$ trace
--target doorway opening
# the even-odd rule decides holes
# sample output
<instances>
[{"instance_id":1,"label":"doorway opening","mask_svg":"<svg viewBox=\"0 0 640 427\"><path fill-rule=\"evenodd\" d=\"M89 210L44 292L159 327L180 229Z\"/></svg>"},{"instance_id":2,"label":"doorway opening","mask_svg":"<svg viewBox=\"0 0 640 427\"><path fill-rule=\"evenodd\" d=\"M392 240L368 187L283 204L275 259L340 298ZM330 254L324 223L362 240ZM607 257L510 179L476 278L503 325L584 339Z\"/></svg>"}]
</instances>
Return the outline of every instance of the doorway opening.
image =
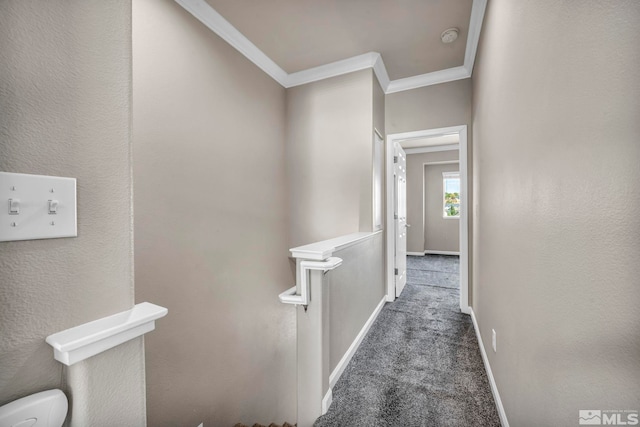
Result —
<instances>
[{"instance_id":1,"label":"doorway opening","mask_svg":"<svg viewBox=\"0 0 640 427\"><path fill-rule=\"evenodd\" d=\"M386 225L387 230L386 253L386 276L387 301L394 301L400 294L406 281L406 273L401 269L406 269L407 238L406 231L411 224L407 224L406 212L399 208L399 201L406 200L406 167L396 159L406 160L406 154L426 152L448 151L458 149L459 175L459 197L447 196L445 179L453 179L452 175L443 175L443 217L454 217L458 219L459 227L459 246L460 308L461 312L470 314L469 299L469 260L468 221L469 217L468 202L467 125L425 130L387 135L386 154ZM428 147L418 148L420 140L428 139L432 141ZM412 148L403 149L401 145ZM397 185L403 181L405 185Z\"/></svg>"}]
</instances>

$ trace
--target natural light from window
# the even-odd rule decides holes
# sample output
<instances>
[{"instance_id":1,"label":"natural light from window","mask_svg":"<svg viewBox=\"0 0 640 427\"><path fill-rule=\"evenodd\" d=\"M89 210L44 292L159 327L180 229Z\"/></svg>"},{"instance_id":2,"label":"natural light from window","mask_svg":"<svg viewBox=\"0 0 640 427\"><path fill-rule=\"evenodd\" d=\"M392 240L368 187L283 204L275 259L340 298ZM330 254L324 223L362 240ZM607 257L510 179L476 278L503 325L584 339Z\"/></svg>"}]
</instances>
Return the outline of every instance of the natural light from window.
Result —
<instances>
[{"instance_id":1,"label":"natural light from window","mask_svg":"<svg viewBox=\"0 0 640 427\"><path fill-rule=\"evenodd\" d=\"M459 172L443 172L443 218L460 218L460 176Z\"/></svg>"}]
</instances>

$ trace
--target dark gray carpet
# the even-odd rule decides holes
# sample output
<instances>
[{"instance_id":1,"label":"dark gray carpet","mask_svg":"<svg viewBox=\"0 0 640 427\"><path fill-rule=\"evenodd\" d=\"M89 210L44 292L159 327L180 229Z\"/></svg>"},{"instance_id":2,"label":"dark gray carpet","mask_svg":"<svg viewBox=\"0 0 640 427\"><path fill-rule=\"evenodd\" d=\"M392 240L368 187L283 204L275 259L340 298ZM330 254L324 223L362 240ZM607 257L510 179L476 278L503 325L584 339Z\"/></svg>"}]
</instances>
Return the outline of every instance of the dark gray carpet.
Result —
<instances>
[{"instance_id":1,"label":"dark gray carpet","mask_svg":"<svg viewBox=\"0 0 640 427\"><path fill-rule=\"evenodd\" d=\"M459 257L446 255L425 255L424 257L420 256L407 256L408 267L407 269L408 279L414 284L418 284L435 286L458 289L460 281L459 272Z\"/></svg>"},{"instance_id":2,"label":"dark gray carpet","mask_svg":"<svg viewBox=\"0 0 640 427\"><path fill-rule=\"evenodd\" d=\"M457 273L457 257L449 257L430 264L424 257L408 257L408 282L401 296L394 303L387 303L333 390L333 402L328 412L316 421L315 427L365 427L382 426L397 427L480 426L485 427L500 426L499 420L482 361L471 319L459 311L459 291L450 287L451 279L444 283L423 284L437 276L422 280L418 270L453 274Z\"/></svg>"}]
</instances>

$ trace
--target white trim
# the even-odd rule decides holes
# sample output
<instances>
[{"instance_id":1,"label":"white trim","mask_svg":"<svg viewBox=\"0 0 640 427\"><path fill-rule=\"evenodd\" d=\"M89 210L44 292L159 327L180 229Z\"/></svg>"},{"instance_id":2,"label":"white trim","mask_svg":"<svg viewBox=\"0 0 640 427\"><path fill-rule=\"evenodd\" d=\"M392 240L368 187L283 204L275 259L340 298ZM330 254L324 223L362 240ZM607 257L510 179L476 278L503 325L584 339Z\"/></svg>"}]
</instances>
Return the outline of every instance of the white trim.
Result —
<instances>
[{"instance_id":1,"label":"white trim","mask_svg":"<svg viewBox=\"0 0 640 427\"><path fill-rule=\"evenodd\" d=\"M286 80L285 87L289 88L325 79L342 75L369 68L373 68L380 57L380 54L376 52L371 52L327 64L312 68L289 74Z\"/></svg>"},{"instance_id":2,"label":"white trim","mask_svg":"<svg viewBox=\"0 0 640 427\"><path fill-rule=\"evenodd\" d=\"M296 285L279 294L279 299L281 303L307 306L309 302L310 288L310 284L308 280L310 270L319 270L326 272L334 269L342 265L343 259L336 257L330 257L323 261L311 260L301 260L297 264L297 281ZM298 289L301 293L298 294Z\"/></svg>"},{"instance_id":3,"label":"white trim","mask_svg":"<svg viewBox=\"0 0 640 427\"><path fill-rule=\"evenodd\" d=\"M474 0L472 6L471 14L468 33L465 53L464 66L467 70L470 77L472 74L474 65L484 16L487 4L487 0Z\"/></svg>"},{"instance_id":4,"label":"white trim","mask_svg":"<svg viewBox=\"0 0 640 427\"><path fill-rule=\"evenodd\" d=\"M382 232L382 230L378 230L371 232L359 232L302 246L290 249L291 256L294 258L308 259L321 261L331 257L334 252L348 247L370 238Z\"/></svg>"},{"instance_id":5,"label":"white trim","mask_svg":"<svg viewBox=\"0 0 640 427\"><path fill-rule=\"evenodd\" d=\"M384 93L386 94L390 83L390 79L383 61L382 57L379 53L378 56L373 66L373 70Z\"/></svg>"},{"instance_id":6,"label":"white trim","mask_svg":"<svg viewBox=\"0 0 640 427\"><path fill-rule=\"evenodd\" d=\"M410 148L404 149L407 155L413 154L417 154L434 152L451 151L459 149L459 144L458 143L454 144L440 145L431 146Z\"/></svg>"},{"instance_id":7,"label":"white trim","mask_svg":"<svg viewBox=\"0 0 640 427\"><path fill-rule=\"evenodd\" d=\"M468 147L467 136L467 127L465 124L460 130L460 146L459 157L460 165L459 169L460 177L460 190L461 194L460 201L460 215L459 219L460 239L460 244L459 248L460 252L460 307L463 313L469 314L471 309L468 298L469 290L469 197L468 186L469 174L467 151Z\"/></svg>"},{"instance_id":8,"label":"white trim","mask_svg":"<svg viewBox=\"0 0 640 427\"><path fill-rule=\"evenodd\" d=\"M330 389L333 388L344 371L348 364L360 345L365 336L381 311L386 302L386 298L382 298L382 299L373 312L346 352L336 366L334 370L330 375L329 379Z\"/></svg>"},{"instance_id":9,"label":"white trim","mask_svg":"<svg viewBox=\"0 0 640 427\"><path fill-rule=\"evenodd\" d=\"M385 188L386 220L386 288L386 302L393 302L395 299L395 273L394 275L395 261L394 249L395 239L394 208L394 172L395 170L393 161L394 155L394 145L391 139L391 135L387 135L385 166L385 173L386 177Z\"/></svg>"},{"instance_id":10,"label":"white trim","mask_svg":"<svg viewBox=\"0 0 640 427\"><path fill-rule=\"evenodd\" d=\"M241 33L221 15L216 11L204 0L174 0L181 6L190 13L197 19L214 32L281 85L285 87L289 77L289 75Z\"/></svg>"},{"instance_id":11,"label":"white trim","mask_svg":"<svg viewBox=\"0 0 640 427\"><path fill-rule=\"evenodd\" d=\"M459 157L461 185L461 198L460 203L461 213L459 222L460 226L460 308L462 313L471 313L468 301L469 289L469 251L468 197L467 184L468 176L467 153L467 125L408 132L387 135L386 181L387 219L386 259L387 279L387 301L395 301L395 293L394 272L395 262L393 254L394 231L393 222L393 203L389 202L394 200L393 173L393 143L405 140L447 135L455 133L459 134Z\"/></svg>"},{"instance_id":12,"label":"white trim","mask_svg":"<svg viewBox=\"0 0 640 427\"><path fill-rule=\"evenodd\" d=\"M455 164L459 164L459 160L452 160L448 161L443 161L429 162L423 163L423 167L428 166L442 165Z\"/></svg>"},{"instance_id":13,"label":"white trim","mask_svg":"<svg viewBox=\"0 0 640 427\"><path fill-rule=\"evenodd\" d=\"M509 427L509 423L504 408L490 364L485 349L477 320L473 309L470 309L470 314L476 334L482 358L495 402L501 423L503 427Z\"/></svg>"},{"instance_id":14,"label":"white trim","mask_svg":"<svg viewBox=\"0 0 640 427\"><path fill-rule=\"evenodd\" d=\"M471 77L484 16L487 0L473 0L463 65L410 77L390 81L386 68L380 54L376 52L371 52L312 68L289 74L284 70L256 46L204 0L174 0L197 19L236 49L243 55L284 87L288 88L341 75L368 68L372 68L385 94L408 90L467 78Z\"/></svg>"},{"instance_id":15,"label":"white trim","mask_svg":"<svg viewBox=\"0 0 640 427\"><path fill-rule=\"evenodd\" d=\"M423 256L426 254L423 252L409 252L409 251L405 254L412 256Z\"/></svg>"},{"instance_id":16,"label":"white trim","mask_svg":"<svg viewBox=\"0 0 640 427\"><path fill-rule=\"evenodd\" d=\"M387 94L392 93L409 90L421 87L433 85L472 77L465 66L459 66L451 68L405 78L391 81L386 92Z\"/></svg>"},{"instance_id":17,"label":"white trim","mask_svg":"<svg viewBox=\"0 0 640 427\"><path fill-rule=\"evenodd\" d=\"M458 133L460 132L462 126L451 126L449 127L441 128L425 130L413 131L398 133L390 135L387 135L387 137L392 136L394 140L400 142L408 140L419 139L438 136L446 136Z\"/></svg>"},{"instance_id":18,"label":"white trim","mask_svg":"<svg viewBox=\"0 0 640 427\"><path fill-rule=\"evenodd\" d=\"M425 250L424 253L425 255L429 254L434 255L455 255L459 256L460 254L460 252L454 251L445 251L429 250Z\"/></svg>"},{"instance_id":19,"label":"white trim","mask_svg":"<svg viewBox=\"0 0 640 427\"><path fill-rule=\"evenodd\" d=\"M322 400L321 407L321 414L323 415L327 413L329 408L332 403L332 388L329 388L327 392Z\"/></svg>"},{"instance_id":20,"label":"white trim","mask_svg":"<svg viewBox=\"0 0 640 427\"><path fill-rule=\"evenodd\" d=\"M155 321L167 315L169 309L147 302L134 305L131 309L105 317L47 336L45 341L53 347L55 360L69 366L124 343L155 329Z\"/></svg>"}]
</instances>

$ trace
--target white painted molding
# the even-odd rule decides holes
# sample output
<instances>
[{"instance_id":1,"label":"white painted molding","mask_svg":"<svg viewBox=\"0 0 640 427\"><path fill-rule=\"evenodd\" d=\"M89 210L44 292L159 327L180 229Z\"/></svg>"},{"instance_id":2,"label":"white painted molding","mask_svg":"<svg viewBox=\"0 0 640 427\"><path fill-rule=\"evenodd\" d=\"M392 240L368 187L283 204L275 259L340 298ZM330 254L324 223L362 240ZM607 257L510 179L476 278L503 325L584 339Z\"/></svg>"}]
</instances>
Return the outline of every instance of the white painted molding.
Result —
<instances>
[{"instance_id":1,"label":"white painted molding","mask_svg":"<svg viewBox=\"0 0 640 427\"><path fill-rule=\"evenodd\" d=\"M426 254L437 255L455 255L459 256L460 254L460 252L452 251L443 251L429 250L425 250L424 252L425 256Z\"/></svg>"},{"instance_id":2,"label":"white painted molding","mask_svg":"<svg viewBox=\"0 0 640 427\"><path fill-rule=\"evenodd\" d=\"M395 264L395 243L394 204L394 165L393 160L395 152L394 151L393 135L387 135L386 145L385 166L385 188L386 230L385 242L386 252L385 262L386 266L386 302L394 302L396 297L395 286L395 276L394 272Z\"/></svg>"},{"instance_id":3,"label":"white painted molding","mask_svg":"<svg viewBox=\"0 0 640 427\"><path fill-rule=\"evenodd\" d=\"M348 247L370 238L382 232L382 230L378 230L373 232L359 232L302 246L290 249L291 256L295 258L315 260L321 261L331 257L334 252Z\"/></svg>"},{"instance_id":4,"label":"white painted molding","mask_svg":"<svg viewBox=\"0 0 640 427\"><path fill-rule=\"evenodd\" d=\"M459 164L459 160L451 160L449 161L431 162L429 162L423 163L423 166L443 165L454 164Z\"/></svg>"},{"instance_id":5,"label":"white painted molding","mask_svg":"<svg viewBox=\"0 0 640 427\"><path fill-rule=\"evenodd\" d=\"M471 77L472 74L478 47L482 25L487 3L487 0L474 0L472 6L471 14L464 61L464 66Z\"/></svg>"},{"instance_id":6,"label":"white painted molding","mask_svg":"<svg viewBox=\"0 0 640 427\"><path fill-rule=\"evenodd\" d=\"M401 79L391 81L386 92L387 93L392 93L409 90L421 87L433 85L467 78L471 77L468 71L464 66L455 67Z\"/></svg>"},{"instance_id":7,"label":"white painted molding","mask_svg":"<svg viewBox=\"0 0 640 427\"><path fill-rule=\"evenodd\" d=\"M495 401L502 427L509 427L509 423L500 396L485 349L479 327L474 311L470 307L470 313L477 338L482 358L490 385L493 396Z\"/></svg>"},{"instance_id":8,"label":"white painted molding","mask_svg":"<svg viewBox=\"0 0 640 427\"><path fill-rule=\"evenodd\" d=\"M45 341L54 348L54 358L65 365L69 366L112 348L155 329L155 320L167 315L168 311L165 307L158 306L147 302L143 302L135 305L132 309L86 323L48 336Z\"/></svg>"},{"instance_id":9,"label":"white painted molding","mask_svg":"<svg viewBox=\"0 0 640 427\"><path fill-rule=\"evenodd\" d=\"M390 82L390 79L383 61L382 57L379 53L373 67L374 72L383 91L386 95Z\"/></svg>"},{"instance_id":10,"label":"white painted molding","mask_svg":"<svg viewBox=\"0 0 640 427\"><path fill-rule=\"evenodd\" d=\"M448 144L446 145L430 146L422 147L418 147L405 149L405 153L408 155L413 154L417 154L433 152L450 151L459 149L459 144ZM458 161L455 162L458 163Z\"/></svg>"},{"instance_id":11,"label":"white painted molding","mask_svg":"<svg viewBox=\"0 0 640 427\"><path fill-rule=\"evenodd\" d=\"M336 366L335 370L330 374L329 383L330 391L335 385L342 374L363 340L369 330L384 306L386 302L386 298L383 298L374 310L346 352Z\"/></svg>"},{"instance_id":12,"label":"white painted molding","mask_svg":"<svg viewBox=\"0 0 640 427\"><path fill-rule=\"evenodd\" d=\"M334 77L369 68L373 68L381 55L375 51L327 64L293 73L289 74L286 80L285 88L293 87L329 78Z\"/></svg>"},{"instance_id":13,"label":"white painted molding","mask_svg":"<svg viewBox=\"0 0 640 427\"><path fill-rule=\"evenodd\" d=\"M393 136L393 139L399 142L415 139L430 138L430 137L445 136L455 134L461 131L462 126L452 126L448 127L442 128L423 130L405 132L389 135L386 137Z\"/></svg>"},{"instance_id":14,"label":"white painted molding","mask_svg":"<svg viewBox=\"0 0 640 427\"><path fill-rule=\"evenodd\" d=\"M461 212L459 224L460 232L460 311L469 314L469 292L468 237L469 239L467 177L468 173L467 142L467 125L407 132L387 135L386 182L386 200L394 200L393 169L393 146L394 142L455 134L459 134L459 157L461 184ZM386 271L387 301L391 302L395 301L395 286L393 273L395 266L393 241L394 243L393 203L387 203Z\"/></svg>"},{"instance_id":15,"label":"white painted molding","mask_svg":"<svg viewBox=\"0 0 640 427\"><path fill-rule=\"evenodd\" d=\"M323 261L309 260L302 260L297 263L297 284L278 295L281 303L307 306L309 302L310 290L310 284L308 279L310 270L319 270L326 272L334 269L342 265L343 259L336 257L330 257ZM296 294L298 289L300 290L300 294Z\"/></svg>"},{"instance_id":16,"label":"white painted molding","mask_svg":"<svg viewBox=\"0 0 640 427\"><path fill-rule=\"evenodd\" d=\"M332 388L329 388L327 392L322 400L321 407L321 414L323 415L327 413L329 408L332 403Z\"/></svg>"},{"instance_id":17,"label":"white painted molding","mask_svg":"<svg viewBox=\"0 0 640 427\"><path fill-rule=\"evenodd\" d=\"M426 254L423 252L407 252L407 255L414 256L423 256Z\"/></svg>"},{"instance_id":18,"label":"white painted molding","mask_svg":"<svg viewBox=\"0 0 640 427\"><path fill-rule=\"evenodd\" d=\"M473 0L471 15L463 65L456 67L390 81L386 68L380 54L376 52L371 52L301 71L289 74L285 71L248 39L204 0L174 0L181 6L275 80L284 87L288 88L321 80L372 67L384 93L392 93L471 77L484 16L487 0Z\"/></svg>"}]
</instances>

